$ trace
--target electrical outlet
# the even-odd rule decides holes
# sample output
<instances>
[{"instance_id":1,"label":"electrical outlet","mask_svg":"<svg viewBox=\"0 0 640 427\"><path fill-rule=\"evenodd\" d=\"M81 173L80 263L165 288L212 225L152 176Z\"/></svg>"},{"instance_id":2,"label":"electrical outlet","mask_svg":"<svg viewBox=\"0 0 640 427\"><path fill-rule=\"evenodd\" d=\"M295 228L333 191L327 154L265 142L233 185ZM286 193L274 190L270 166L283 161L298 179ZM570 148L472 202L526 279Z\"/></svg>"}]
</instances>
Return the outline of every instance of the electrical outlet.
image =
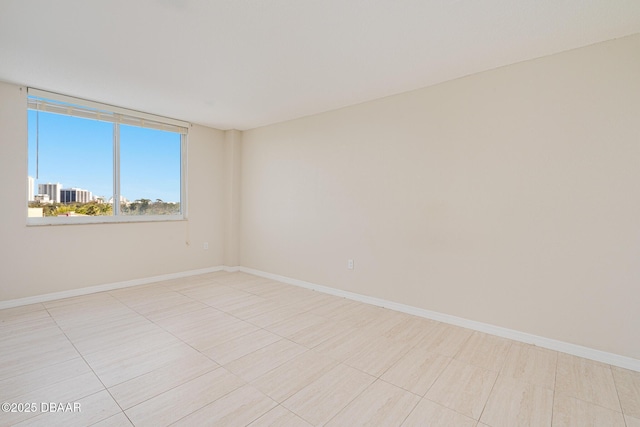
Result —
<instances>
[{"instance_id":1,"label":"electrical outlet","mask_svg":"<svg viewBox=\"0 0 640 427\"><path fill-rule=\"evenodd\" d=\"M203 247L204 250L208 250L209 248L208 242L204 242Z\"/></svg>"},{"instance_id":2,"label":"electrical outlet","mask_svg":"<svg viewBox=\"0 0 640 427\"><path fill-rule=\"evenodd\" d=\"M354 261L353 259L349 259L347 264L347 268L351 270L355 269L354 268Z\"/></svg>"}]
</instances>

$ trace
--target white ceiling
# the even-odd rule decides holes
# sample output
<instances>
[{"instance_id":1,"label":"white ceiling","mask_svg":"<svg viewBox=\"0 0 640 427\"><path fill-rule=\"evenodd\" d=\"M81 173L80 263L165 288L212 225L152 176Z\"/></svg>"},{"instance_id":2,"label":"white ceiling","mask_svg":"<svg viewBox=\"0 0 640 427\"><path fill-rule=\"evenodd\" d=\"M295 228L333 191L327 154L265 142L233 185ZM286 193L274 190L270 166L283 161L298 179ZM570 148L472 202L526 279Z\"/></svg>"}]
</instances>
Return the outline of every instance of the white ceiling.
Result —
<instances>
[{"instance_id":1,"label":"white ceiling","mask_svg":"<svg viewBox=\"0 0 640 427\"><path fill-rule=\"evenodd\" d=\"M0 0L0 80L12 82L224 129L247 129L312 114L423 87L485 70L640 32L640 0L209 0Z\"/></svg>"}]
</instances>

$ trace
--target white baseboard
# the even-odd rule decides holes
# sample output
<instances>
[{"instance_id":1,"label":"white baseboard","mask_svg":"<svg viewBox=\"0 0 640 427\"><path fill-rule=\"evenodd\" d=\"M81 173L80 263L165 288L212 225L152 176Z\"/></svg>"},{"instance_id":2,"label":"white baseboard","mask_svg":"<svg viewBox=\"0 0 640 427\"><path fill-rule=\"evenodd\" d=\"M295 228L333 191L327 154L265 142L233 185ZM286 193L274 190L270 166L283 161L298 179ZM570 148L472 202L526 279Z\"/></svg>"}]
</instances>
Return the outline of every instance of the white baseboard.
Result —
<instances>
[{"instance_id":1,"label":"white baseboard","mask_svg":"<svg viewBox=\"0 0 640 427\"><path fill-rule=\"evenodd\" d=\"M297 286L389 309L478 331L545 348L581 357L615 366L640 372L640 360L561 341L471 320L373 297L333 288L245 267L240 267L239 271Z\"/></svg>"},{"instance_id":2,"label":"white baseboard","mask_svg":"<svg viewBox=\"0 0 640 427\"><path fill-rule=\"evenodd\" d=\"M0 309L10 308L25 305L45 302L60 299L90 294L123 288L147 284L155 282L181 278L202 274L220 271L234 272L239 271L239 267L234 267L218 266L207 268L187 271L124 281L99 285L40 295L4 301L0 301Z\"/></svg>"}]
</instances>

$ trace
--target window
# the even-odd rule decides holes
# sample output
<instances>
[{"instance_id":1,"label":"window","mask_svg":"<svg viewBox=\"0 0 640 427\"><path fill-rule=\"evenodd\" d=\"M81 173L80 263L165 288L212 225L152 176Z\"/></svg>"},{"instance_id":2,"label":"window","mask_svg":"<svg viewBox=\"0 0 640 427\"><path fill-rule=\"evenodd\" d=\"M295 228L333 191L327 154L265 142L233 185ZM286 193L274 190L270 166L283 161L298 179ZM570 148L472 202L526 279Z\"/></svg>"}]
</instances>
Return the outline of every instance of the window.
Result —
<instances>
[{"instance_id":1,"label":"window","mask_svg":"<svg viewBox=\"0 0 640 427\"><path fill-rule=\"evenodd\" d=\"M183 219L185 215L186 138L188 127L187 123L29 88L28 96L28 224L58 224L166 220Z\"/></svg>"}]
</instances>

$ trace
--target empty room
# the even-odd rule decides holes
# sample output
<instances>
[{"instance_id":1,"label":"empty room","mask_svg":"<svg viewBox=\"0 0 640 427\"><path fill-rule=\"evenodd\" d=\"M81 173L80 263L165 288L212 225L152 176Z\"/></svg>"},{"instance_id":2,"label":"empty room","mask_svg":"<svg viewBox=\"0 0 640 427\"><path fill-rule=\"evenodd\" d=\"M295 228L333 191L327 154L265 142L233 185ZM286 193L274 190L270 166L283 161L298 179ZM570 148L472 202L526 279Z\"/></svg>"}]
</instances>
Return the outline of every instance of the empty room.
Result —
<instances>
[{"instance_id":1,"label":"empty room","mask_svg":"<svg viewBox=\"0 0 640 427\"><path fill-rule=\"evenodd\" d=\"M476 427L549 426L640 427L640 2L633 0L495 0L373 1L67 0L1 0L0 5L0 171L3 199L0 221L0 426L449 426Z\"/></svg>"}]
</instances>

